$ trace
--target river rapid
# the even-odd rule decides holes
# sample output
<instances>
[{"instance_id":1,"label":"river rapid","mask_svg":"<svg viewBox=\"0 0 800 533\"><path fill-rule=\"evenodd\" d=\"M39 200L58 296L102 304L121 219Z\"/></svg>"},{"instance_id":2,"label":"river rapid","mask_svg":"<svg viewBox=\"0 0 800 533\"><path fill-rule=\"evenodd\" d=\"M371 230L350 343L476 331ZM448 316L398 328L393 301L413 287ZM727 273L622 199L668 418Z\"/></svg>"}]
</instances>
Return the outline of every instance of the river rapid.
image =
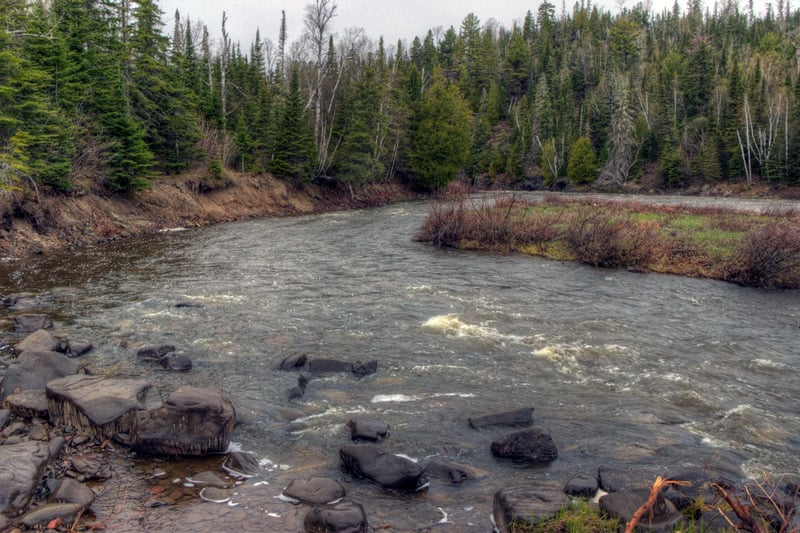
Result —
<instances>
[{"instance_id":1,"label":"river rapid","mask_svg":"<svg viewBox=\"0 0 800 533\"><path fill-rule=\"evenodd\" d=\"M447 521L462 531L489 531L493 492L502 486L538 478L563 482L576 475L594 474L599 465L660 464L668 457L720 454L738 461L749 475L797 473L800 450L800 292L773 292L714 281L600 269L527 257L439 249L412 240L429 206L421 201L362 211L241 222L162 234L0 265L0 294L30 293L57 322L55 334L90 339L96 348L80 361L99 375L149 378L163 394L183 384L220 387L232 397L240 423L233 434L237 447L258 454L265 473L239 485L230 507L188 499L179 505L142 510L152 485L153 458L125 459L118 449L117 470L128 472L107 484L94 509L117 520L114 530L226 528L268 531L297 530L307 509L277 498L292 478L316 475L340 479L353 499L364 504L371 524L406 531ZM355 415L371 415L391 424L387 449L423 461L433 458L470 465L484 473L483 478L456 487L434 480L427 492L415 495L386 494L376 487L350 478L338 468L338 449L350 439L343 425ZM474 431L465 422L469 416L532 405L536 424L549 429L561 455L552 465L534 467L496 461L488 450L491 442L509 429ZM312 378L302 399L290 403L284 392L297 383L297 374L276 370L275 362L297 351L316 357L379 362L378 373L364 378L341 374ZM195 367L186 374L169 373L135 361L137 346L170 343L191 355ZM170 483L200 468L217 468L221 457L195 461L158 460ZM198 301L202 308L175 308L176 301Z\"/></svg>"}]
</instances>

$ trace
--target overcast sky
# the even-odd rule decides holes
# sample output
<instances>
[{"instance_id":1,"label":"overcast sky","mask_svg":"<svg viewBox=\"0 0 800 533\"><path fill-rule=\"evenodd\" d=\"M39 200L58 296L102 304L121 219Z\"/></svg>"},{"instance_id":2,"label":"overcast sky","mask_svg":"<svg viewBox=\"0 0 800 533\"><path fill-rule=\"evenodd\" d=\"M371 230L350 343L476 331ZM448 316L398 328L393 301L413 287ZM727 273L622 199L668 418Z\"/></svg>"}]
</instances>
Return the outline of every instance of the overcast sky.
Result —
<instances>
[{"instance_id":1,"label":"overcast sky","mask_svg":"<svg viewBox=\"0 0 800 533\"><path fill-rule=\"evenodd\" d=\"M336 0L337 14L333 21L333 32L340 33L349 28L361 26L374 41L383 36L388 47L402 39L412 41L414 36L424 37L428 30L441 25L445 30L452 25L457 29L464 18L470 11L478 16L482 25L492 18L509 29L515 21L521 22L528 10L535 14L542 0ZM219 37L222 12L227 12L229 34L247 50L254 39L256 30L260 29L262 39L277 42L282 10L286 12L288 37L290 44L302 34L305 7L312 0L157 0L163 11L166 33L171 35L175 10L179 10L183 18L190 17L193 21L202 20L214 37ZM621 0L594 0L595 4L616 11ZM672 5L674 0L651 0L659 10L665 5ZM623 6L632 7L640 0L622 0ZM551 0L559 14L562 7L562 0ZM571 10L576 0L566 0L567 9ZM688 0L677 0L682 9ZM713 5L714 0L705 0L703 4Z\"/></svg>"}]
</instances>

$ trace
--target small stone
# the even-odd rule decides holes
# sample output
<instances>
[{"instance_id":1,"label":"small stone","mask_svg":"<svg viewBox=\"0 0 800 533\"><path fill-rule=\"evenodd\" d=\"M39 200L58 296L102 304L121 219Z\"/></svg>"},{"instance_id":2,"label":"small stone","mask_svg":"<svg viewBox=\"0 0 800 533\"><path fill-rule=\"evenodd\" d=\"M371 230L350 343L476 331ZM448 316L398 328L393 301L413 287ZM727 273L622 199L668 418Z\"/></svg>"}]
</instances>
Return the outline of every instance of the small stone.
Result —
<instances>
[{"instance_id":1,"label":"small stone","mask_svg":"<svg viewBox=\"0 0 800 533\"><path fill-rule=\"evenodd\" d=\"M345 496L345 489L338 481L326 478L309 478L305 479L293 479L283 492L284 496L306 503L314 505L329 503L342 498Z\"/></svg>"},{"instance_id":2,"label":"small stone","mask_svg":"<svg viewBox=\"0 0 800 533\"><path fill-rule=\"evenodd\" d=\"M53 324L52 320L47 315L41 314L23 314L15 317L15 331L25 333L30 333L40 329L47 329L52 328Z\"/></svg>"},{"instance_id":3,"label":"small stone","mask_svg":"<svg viewBox=\"0 0 800 533\"><path fill-rule=\"evenodd\" d=\"M201 499L214 503L224 503L229 502L230 498L229 494L225 491L218 488L212 487L205 487L200 491L199 495Z\"/></svg>"},{"instance_id":4,"label":"small stone","mask_svg":"<svg viewBox=\"0 0 800 533\"><path fill-rule=\"evenodd\" d=\"M531 428L531 429L510 434L493 441L491 445L491 453L497 457L519 461L538 462L549 462L555 460L558 456L556 445L548 432L542 428Z\"/></svg>"},{"instance_id":5,"label":"small stone","mask_svg":"<svg viewBox=\"0 0 800 533\"><path fill-rule=\"evenodd\" d=\"M278 365L279 370L296 370L301 368L305 366L307 361L307 355L302 353L297 353L285 357Z\"/></svg>"},{"instance_id":6,"label":"small stone","mask_svg":"<svg viewBox=\"0 0 800 533\"><path fill-rule=\"evenodd\" d=\"M88 487L73 479L64 478L61 484L53 495L54 499L70 503L79 504L84 509L88 508L94 501L94 492Z\"/></svg>"},{"instance_id":7,"label":"small stone","mask_svg":"<svg viewBox=\"0 0 800 533\"><path fill-rule=\"evenodd\" d=\"M87 340L69 339L65 354L71 357L76 357L81 356L87 353L93 349L93 344Z\"/></svg>"},{"instance_id":8,"label":"small stone","mask_svg":"<svg viewBox=\"0 0 800 533\"><path fill-rule=\"evenodd\" d=\"M43 329L38 329L26 337L15 346L14 350L18 355L26 351L42 352L53 351L57 351L58 345L58 341L47 331Z\"/></svg>"},{"instance_id":9,"label":"small stone","mask_svg":"<svg viewBox=\"0 0 800 533\"><path fill-rule=\"evenodd\" d=\"M144 361L157 362L165 355L176 350L174 345L163 344L161 345L150 345L141 347L137 352L137 359Z\"/></svg>"},{"instance_id":10,"label":"small stone","mask_svg":"<svg viewBox=\"0 0 800 533\"><path fill-rule=\"evenodd\" d=\"M213 472L205 471L194 475L187 479L189 482L197 485L201 485L219 488L227 488L228 484Z\"/></svg>"},{"instance_id":11,"label":"small stone","mask_svg":"<svg viewBox=\"0 0 800 533\"><path fill-rule=\"evenodd\" d=\"M574 478L567 482L564 491L566 494L574 497L591 498L597 491L599 487L597 478L587 476L583 476L581 477Z\"/></svg>"},{"instance_id":12,"label":"small stone","mask_svg":"<svg viewBox=\"0 0 800 533\"><path fill-rule=\"evenodd\" d=\"M350 429L352 441L362 439L372 441L378 441L388 437L390 426L386 423L377 419L369 417L355 417L347 422L346 426Z\"/></svg>"},{"instance_id":13,"label":"small stone","mask_svg":"<svg viewBox=\"0 0 800 533\"><path fill-rule=\"evenodd\" d=\"M364 363L358 361L352 365L352 373L357 376L361 377L373 374L377 372L378 366L378 361L375 360Z\"/></svg>"},{"instance_id":14,"label":"small stone","mask_svg":"<svg viewBox=\"0 0 800 533\"><path fill-rule=\"evenodd\" d=\"M542 482L529 484L509 486L499 490L494 496L493 515L496 524L499 531L509 531L509 527L513 522L533 526L554 517L563 509L570 505L569 497L556 487Z\"/></svg>"},{"instance_id":15,"label":"small stone","mask_svg":"<svg viewBox=\"0 0 800 533\"><path fill-rule=\"evenodd\" d=\"M57 503L55 504L48 504L38 508L24 515L21 521L26 526L31 528L39 524L45 524L57 518L62 518L66 523L71 518L78 514L82 510L81 505L72 503Z\"/></svg>"},{"instance_id":16,"label":"small stone","mask_svg":"<svg viewBox=\"0 0 800 533\"><path fill-rule=\"evenodd\" d=\"M174 352L164 356L159 360L159 364L164 368L171 371L186 372L192 369L192 360L188 355L182 352Z\"/></svg>"},{"instance_id":17,"label":"small stone","mask_svg":"<svg viewBox=\"0 0 800 533\"><path fill-rule=\"evenodd\" d=\"M10 424L4 429L0 433L0 438L7 438L14 435L20 434L25 432L26 428L26 424L20 421L15 421Z\"/></svg>"},{"instance_id":18,"label":"small stone","mask_svg":"<svg viewBox=\"0 0 800 533\"><path fill-rule=\"evenodd\" d=\"M87 479L108 479L112 477L111 468L106 462L101 454L93 453L84 453L72 457L71 462L72 468L82 476Z\"/></svg>"},{"instance_id":19,"label":"small stone","mask_svg":"<svg viewBox=\"0 0 800 533\"><path fill-rule=\"evenodd\" d=\"M510 411L471 417L468 420L469 425L475 429L479 429L485 427L501 425L504 426L511 426L530 425L533 421L533 414L534 408L523 408Z\"/></svg>"},{"instance_id":20,"label":"small stone","mask_svg":"<svg viewBox=\"0 0 800 533\"><path fill-rule=\"evenodd\" d=\"M245 452L237 451L229 454L222 466L228 473L235 477L250 477L259 473L261 468L257 458L254 454Z\"/></svg>"},{"instance_id":21,"label":"small stone","mask_svg":"<svg viewBox=\"0 0 800 533\"><path fill-rule=\"evenodd\" d=\"M314 507L306 516L304 520L305 531L339 533L366 533L369 527L364 509L360 504L345 500L337 503Z\"/></svg>"}]
</instances>

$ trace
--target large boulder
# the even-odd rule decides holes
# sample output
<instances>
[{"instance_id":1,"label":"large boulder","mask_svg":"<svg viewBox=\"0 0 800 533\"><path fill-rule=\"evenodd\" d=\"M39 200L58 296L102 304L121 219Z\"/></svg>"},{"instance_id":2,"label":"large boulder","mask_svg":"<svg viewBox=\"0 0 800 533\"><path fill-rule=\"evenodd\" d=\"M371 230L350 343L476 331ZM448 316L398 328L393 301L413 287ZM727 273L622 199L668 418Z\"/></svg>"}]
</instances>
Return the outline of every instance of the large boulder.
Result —
<instances>
[{"instance_id":1,"label":"large boulder","mask_svg":"<svg viewBox=\"0 0 800 533\"><path fill-rule=\"evenodd\" d=\"M384 488L405 491L416 491L427 487L428 479L423 470L418 464L406 458L391 453L382 448L375 445L349 445L340 449L340 458L343 468L355 476L365 478L376 483Z\"/></svg>"},{"instance_id":2,"label":"large boulder","mask_svg":"<svg viewBox=\"0 0 800 533\"><path fill-rule=\"evenodd\" d=\"M530 407L503 412L470 417L468 420L469 425L475 429L491 426L528 426L532 424L533 420L533 414L534 408Z\"/></svg>"},{"instance_id":3,"label":"large boulder","mask_svg":"<svg viewBox=\"0 0 800 533\"><path fill-rule=\"evenodd\" d=\"M306 516L304 520L304 530L312 533L366 533L368 529L367 517L362 506L354 502L345 500L337 503L314 507Z\"/></svg>"},{"instance_id":4,"label":"large boulder","mask_svg":"<svg viewBox=\"0 0 800 533\"><path fill-rule=\"evenodd\" d=\"M632 520L635 513L647 502L651 491L647 489L632 489L630 490L622 490L602 496L599 501L600 508L603 513L612 518L618 518L623 526L627 524ZM673 531L684 522L683 515L677 511L672 503L664 498L664 494L659 492L654 503L650 509L643 514L634 531L648 531L668 533Z\"/></svg>"},{"instance_id":5,"label":"large boulder","mask_svg":"<svg viewBox=\"0 0 800 533\"><path fill-rule=\"evenodd\" d=\"M20 392L24 390L43 390L49 381L78 373L80 367L79 364L60 353L47 351L39 352L26 351L18 357L17 362L9 366L5 376L0 383L0 399L5 399L8 395Z\"/></svg>"},{"instance_id":6,"label":"large boulder","mask_svg":"<svg viewBox=\"0 0 800 533\"><path fill-rule=\"evenodd\" d=\"M23 443L0 446L0 515L15 516L25 511L32 498L37 487L40 483L50 456L49 448L46 443L38 442L23 442Z\"/></svg>"},{"instance_id":7,"label":"large boulder","mask_svg":"<svg viewBox=\"0 0 800 533\"><path fill-rule=\"evenodd\" d=\"M555 444L551 436L544 428L535 427L530 429L506 435L492 442L491 451L494 456L517 461L536 462L550 462L558 458L558 452Z\"/></svg>"},{"instance_id":8,"label":"large boulder","mask_svg":"<svg viewBox=\"0 0 800 533\"><path fill-rule=\"evenodd\" d=\"M135 414L131 431L130 445L134 450L147 453L174 455L203 455L227 450L235 423L235 411L230 399L219 390L193 387L184 387L172 392L161 407L145 411L140 411Z\"/></svg>"},{"instance_id":9,"label":"large boulder","mask_svg":"<svg viewBox=\"0 0 800 533\"><path fill-rule=\"evenodd\" d=\"M554 517L563 509L569 506L570 500L559 487L545 483L539 482L530 484L509 486L498 490L494 495L493 516L498 530L502 533L512 531L513 524L518 524L527 529Z\"/></svg>"},{"instance_id":10,"label":"large boulder","mask_svg":"<svg viewBox=\"0 0 800 533\"><path fill-rule=\"evenodd\" d=\"M41 352L49 352L58 351L59 343L49 332L44 329L38 329L27 336L14 347L14 350L18 355L26 351Z\"/></svg>"},{"instance_id":11,"label":"large boulder","mask_svg":"<svg viewBox=\"0 0 800 533\"><path fill-rule=\"evenodd\" d=\"M80 428L101 440L112 439L127 444L135 412L160 406L161 399L158 393L149 382L142 380L105 378L101 376L74 375L52 380L47 384L46 389L50 419L55 424Z\"/></svg>"}]
</instances>

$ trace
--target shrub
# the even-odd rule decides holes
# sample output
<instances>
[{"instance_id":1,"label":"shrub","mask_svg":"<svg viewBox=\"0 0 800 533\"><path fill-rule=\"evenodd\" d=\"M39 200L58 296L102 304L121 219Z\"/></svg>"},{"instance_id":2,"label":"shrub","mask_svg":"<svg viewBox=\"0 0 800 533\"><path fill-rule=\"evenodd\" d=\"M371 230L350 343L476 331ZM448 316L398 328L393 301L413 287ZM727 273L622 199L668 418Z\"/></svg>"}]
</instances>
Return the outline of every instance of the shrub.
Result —
<instances>
[{"instance_id":1,"label":"shrub","mask_svg":"<svg viewBox=\"0 0 800 533\"><path fill-rule=\"evenodd\" d=\"M623 267L631 267L646 264L652 254L657 240L653 225L641 223L637 224L626 218L615 217L604 211L593 213L584 211L579 213L568 222L563 239L578 261L594 266L610 268Z\"/></svg>"},{"instance_id":2,"label":"shrub","mask_svg":"<svg viewBox=\"0 0 800 533\"><path fill-rule=\"evenodd\" d=\"M439 203L432 205L423 221L420 229L414 237L416 241L428 242L441 247L456 247L464 236L466 217L466 205L462 201L451 203Z\"/></svg>"},{"instance_id":3,"label":"shrub","mask_svg":"<svg viewBox=\"0 0 800 533\"><path fill-rule=\"evenodd\" d=\"M727 269L726 279L745 285L769 288L800 288L800 233L796 226L783 222L775 221L751 229Z\"/></svg>"}]
</instances>

